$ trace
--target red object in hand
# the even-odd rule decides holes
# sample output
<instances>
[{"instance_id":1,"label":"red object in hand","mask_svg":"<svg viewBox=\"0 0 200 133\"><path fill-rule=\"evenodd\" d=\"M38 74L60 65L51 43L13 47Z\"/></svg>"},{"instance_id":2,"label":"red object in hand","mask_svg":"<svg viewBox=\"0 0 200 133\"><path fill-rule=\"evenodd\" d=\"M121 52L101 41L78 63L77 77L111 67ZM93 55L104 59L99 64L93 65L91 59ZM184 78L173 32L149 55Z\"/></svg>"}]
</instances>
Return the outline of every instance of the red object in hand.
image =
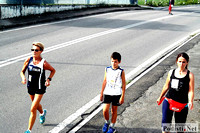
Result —
<instances>
[{"instance_id":1,"label":"red object in hand","mask_svg":"<svg viewBox=\"0 0 200 133\"><path fill-rule=\"evenodd\" d=\"M166 97L161 97L163 98L159 101L161 102L157 102L158 105L160 105L163 101L165 98Z\"/></svg>"}]
</instances>

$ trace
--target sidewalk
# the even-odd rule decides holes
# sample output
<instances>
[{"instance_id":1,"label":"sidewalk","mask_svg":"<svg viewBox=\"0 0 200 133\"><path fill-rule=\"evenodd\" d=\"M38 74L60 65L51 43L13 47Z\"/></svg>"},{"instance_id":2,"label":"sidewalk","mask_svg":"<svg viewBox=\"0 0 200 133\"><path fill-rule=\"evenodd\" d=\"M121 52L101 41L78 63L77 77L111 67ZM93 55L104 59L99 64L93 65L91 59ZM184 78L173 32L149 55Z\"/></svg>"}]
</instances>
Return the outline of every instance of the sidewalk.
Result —
<instances>
[{"instance_id":1,"label":"sidewalk","mask_svg":"<svg viewBox=\"0 0 200 133\"><path fill-rule=\"evenodd\" d=\"M122 11L135 10L139 10L152 9L148 7L144 7L136 6L134 7L106 7L102 8L98 7L93 7L85 9L81 9L71 10L61 12L47 13L39 15L33 15L22 17L13 18L0 20L0 31L5 30L10 28L19 27L36 24L39 24L47 22L52 22L60 20L69 19L74 18L87 16L92 15L106 13L111 12Z\"/></svg>"},{"instance_id":2,"label":"sidewalk","mask_svg":"<svg viewBox=\"0 0 200 133\"><path fill-rule=\"evenodd\" d=\"M200 52L199 54L200 48L200 34L197 37L186 44L175 52L144 76L129 88L126 92L125 99L125 103L119 108L117 122L115 126L118 132L119 133L161 133L162 105L158 106L156 101L160 94L166 79L168 71L171 69L176 68L175 61L177 54L181 52L187 52L190 57L189 70L194 73L195 77L195 99L200 99L200 84L199 86L200 78ZM103 115L102 116L102 110L76 133L101 133L102 127L104 123ZM194 101L194 109L189 111L187 119L187 123L199 123L199 132L200 130L200 101Z\"/></svg>"}]
</instances>

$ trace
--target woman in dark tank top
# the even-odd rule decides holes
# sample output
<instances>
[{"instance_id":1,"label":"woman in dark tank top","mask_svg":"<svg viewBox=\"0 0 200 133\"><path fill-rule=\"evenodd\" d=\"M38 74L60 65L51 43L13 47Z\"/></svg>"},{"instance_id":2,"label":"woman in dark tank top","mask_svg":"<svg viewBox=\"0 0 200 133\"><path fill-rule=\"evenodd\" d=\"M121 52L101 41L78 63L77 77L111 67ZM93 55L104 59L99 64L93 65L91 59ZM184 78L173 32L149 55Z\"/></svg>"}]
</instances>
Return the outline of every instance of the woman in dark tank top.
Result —
<instances>
[{"instance_id":1,"label":"woman in dark tank top","mask_svg":"<svg viewBox=\"0 0 200 133\"><path fill-rule=\"evenodd\" d=\"M181 78L176 77L175 74L176 69L175 68L172 72L170 79L170 84L168 93L166 95L167 98L170 98L178 102L183 103L188 103L188 98L189 84L190 80L189 76L190 72L188 69L187 72L185 76Z\"/></svg>"},{"instance_id":2,"label":"woman in dark tank top","mask_svg":"<svg viewBox=\"0 0 200 133\"><path fill-rule=\"evenodd\" d=\"M160 100L164 97L166 97L164 101L163 100L162 113L162 128L164 133L165 131L163 125L168 124L170 124L172 121L173 113L175 118L175 123L185 123L187 118L188 111L188 107L190 110L193 109L194 93L194 77L193 73L188 70L188 68L189 56L185 53L179 53L176 59L177 68L169 71L167 79L165 85L164 85L161 93L159 98L157 100L158 103L162 101ZM167 99L171 99L177 102L182 103L188 103L186 107L185 107L179 112L175 112L169 109L169 103Z\"/></svg>"},{"instance_id":3,"label":"woman in dark tank top","mask_svg":"<svg viewBox=\"0 0 200 133\"><path fill-rule=\"evenodd\" d=\"M43 109L42 105L40 103L41 99L42 101L43 96L46 91L46 87L49 86L50 86L50 82L56 71L48 62L41 57L41 55L44 49L44 45L42 43L38 42L34 42L32 45L32 50L31 48L32 53L32 57L28 57L25 61L21 71L20 74L22 80L22 84L26 84L27 82L27 89L32 102L30 111L29 124L28 129L24 132L27 133L31 133L31 131L35 122L37 113L37 109L39 111L40 115L40 124L44 124L45 120L46 113L46 109ZM48 79L45 78L45 70L51 71L50 72ZM28 68L28 79L26 79L25 74L25 73Z\"/></svg>"}]
</instances>

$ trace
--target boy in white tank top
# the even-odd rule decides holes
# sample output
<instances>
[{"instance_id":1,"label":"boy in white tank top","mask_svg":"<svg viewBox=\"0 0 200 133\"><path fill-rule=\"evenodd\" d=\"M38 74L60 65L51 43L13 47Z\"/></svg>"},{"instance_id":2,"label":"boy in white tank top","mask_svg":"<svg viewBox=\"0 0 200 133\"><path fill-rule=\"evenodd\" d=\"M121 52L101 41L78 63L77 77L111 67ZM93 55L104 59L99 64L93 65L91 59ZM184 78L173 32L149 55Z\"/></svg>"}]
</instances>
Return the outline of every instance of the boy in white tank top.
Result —
<instances>
[{"instance_id":1,"label":"boy in white tank top","mask_svg":"<svg viewBox=\"0 0 200 133\"><path fill-rule=\"evenodd\" d=\"M110 66L105 69L105 73L100 96L100 100L103 101L104 105L103 106L103 115L105 119L105 123L102 130L103 132L112 133L116 132L116 130L114 127L115 124L117 119L117 107L124 103L125 90L126 86L125 74L124 70L119 67L119 65L121 62L121 56L118 52L114 52L111 56L111 66ZM112 112L111 124L110 125L109 116L109 112L110 104L112 104L111 112Z\"/></svg>"}]
</instances>

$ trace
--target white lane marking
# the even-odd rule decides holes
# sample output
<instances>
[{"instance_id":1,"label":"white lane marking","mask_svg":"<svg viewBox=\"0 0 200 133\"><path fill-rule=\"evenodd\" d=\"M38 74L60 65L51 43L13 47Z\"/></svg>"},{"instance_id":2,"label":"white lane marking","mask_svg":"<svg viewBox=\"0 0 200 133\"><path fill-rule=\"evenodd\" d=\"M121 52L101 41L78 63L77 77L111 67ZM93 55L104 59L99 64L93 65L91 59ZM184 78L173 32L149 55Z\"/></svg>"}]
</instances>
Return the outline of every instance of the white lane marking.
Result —
<instances>
[{"instance_id":1,"label":"white lane marking","mask_svg":"<svg viewBox=\"0 0 200 133\"><path fill-rule=\"evenodd\" d=\"M81 42L95 38L109 34L117 32L131 28L145 24L161 20L170 18L183 15L187 13L182 13L184 14L180 14L171 16L167 16L154 19L150 20L144 21L137 23L124 26L110 30L105 31L94 34L80 38L70 41L56 45L46 48L43 53L47 53L51 51L52 51L65 47ZM0 62L0 68L17 62L23 60L27 58L32 54L29 53L27 54L26 54L19 56L3 61Z\"/></svg>"},{"instance_id":2,"label":"white lane marking","mask_svg":"<svg viewBox=\"0 0 200 133\"><path fill-rule=\"evenodd\" d=\"M0 68L4 66L6 66L10 64L12 64L21 60L25 59L33 54L29 53L28 53L23 55L22 55L12 58L2 61L0 61Z\"/></svg>"},{"instance_id":3,"label":"white lane marking","mask_svg":"<svg viewBox=\"0 0 200 133\"><path fill-rule=\"evenodd\" d=\"M90 120L98 113L103 109L103 105L100 105L93 113L86 118L79 124L68 133L75 133L76 132L82 127Z\"/></svg>"},{"instance_id":4,"label":"white lane marking","mask_svg":"<svg viewBox=\"0 0 200 133\"><path fill-rule=\"evenodd\" d=\"M100 95L98 95L89 102L78 110L73 114L71 115L61 123L59 123L56 127L49 131L49 133L57 133L62 130L67 126L65 125L69 125L71 123L77 118L91 107L96 103L99 101Z\"/></svg>"},{"instance_id":5,"label":"white lane marking","mask_svg":"<svg viewBox=\"0 0 200 133\"><path fill-rule=\"evenodd\" d=\"M169 47L164 50L163 49L163 53L159 52L160 56L159 57L165 53L165 52L170 52L167 55L164 56L164 57L154 64L144 72L133 80L132 82L127 85L126 89L127 89L131 86L142 77L151 70L164 60L177 50L191 40L197 36L200 35L200 29L196 31L191 34L191 35L195 35L189 39L185 42L182 41L186 39L190 36L188 36L186 37L177 42L179 44L171 44L175 46L179 45L174 50L170 51L171 52L165 50L169 50L168 49L168 48L172 48L173 47ZM75 133L89 121L98 113L103 109L103 106L102 105L100 106L86 118L79 124L70 131L69 133ZM155 62L155 60L158 55L157 53L154 58L154 56L146 61L147 62ZM144 62L141 66L142 66L147 63ZM134 69L133 71L137 71L137 68L136 70ZM183 42L182 43L182 44L179 43ZM98 97L100 96L99 94ZM131 74L130 72L129 74ZM55 133L57 133L56 131Z\"/></svg>"}]
</instances>

